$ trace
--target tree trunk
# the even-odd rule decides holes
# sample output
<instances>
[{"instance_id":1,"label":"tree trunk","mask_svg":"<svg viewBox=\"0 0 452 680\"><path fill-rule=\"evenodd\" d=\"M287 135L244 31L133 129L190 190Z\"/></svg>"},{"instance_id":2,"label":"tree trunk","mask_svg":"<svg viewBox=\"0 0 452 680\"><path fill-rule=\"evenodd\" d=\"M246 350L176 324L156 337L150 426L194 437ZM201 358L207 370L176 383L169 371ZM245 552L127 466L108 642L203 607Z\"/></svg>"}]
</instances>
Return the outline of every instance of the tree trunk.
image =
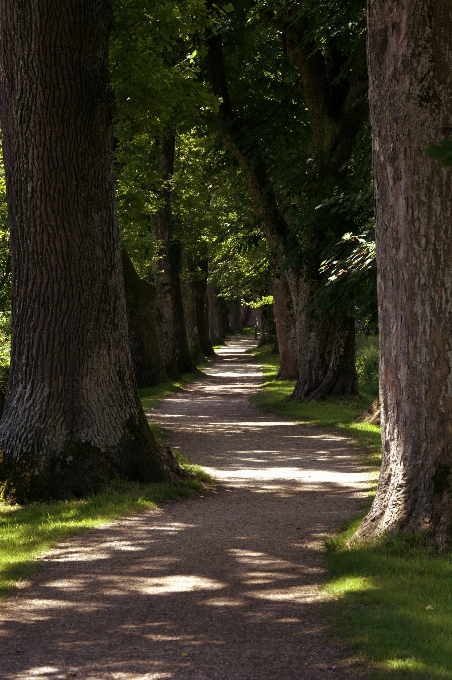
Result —
<instances>
[{"instance_id":1,"label":"tree trunk","mask_svg":"<svg viewBox=\"0 0 452 680\"><path fill-rule=\"evenodd\" d=\"M318 318L315 312L309 305L312 293L310 289L313 284L308 277L297 277L296 281L291 280L292 300L296 299L295 315L297 330L298 377L291 399L299 399L304 401L327 398L329 396L357 396L359 392L355 361L356 353L355 319L339 312Z\"/></svg>"},{"instance_id":2,"label":"tree trunk","mask_svg":"<svg viewBox=\"0 0 452 680\"><path fill-rule=\"evenodd\" d=\"M283 272L279 278L274 279L273 284L274 312L278 345L280 357L280 366L276 380L297 380L298 372L297 349L295 329L295 318L292 300L286 277Z\"/></svg>"},{"instance_id":3,"label":"tree trunk","mask_svg":"<svg viewBox=\"0 0 452 680\"><path fill-rule=\"evenodd\" d=\"M197 316L197 309L196 292L195 287L188 275L182 282L182 291L186 329L190 355L195 364L201 362L204 358L198 331Z\"/></svg>"},{"instance_id":4,"label":"tree trunk","mask_svg":"<svg viewBox=\"0 0 452 680\"><path fill-rule=\"evenodd\" d=\"M162 179L162 186L158 193L163 204L152 217L152 227L154 239L161 243L160 258L153 268L154 281L156 286L156 318L161 348L167 374L173 379L180 379L180 374L177 364L177 351L175 321L175 309L170 243L171 197L169 181L172 177L174 170L175 138L173 134L159 139L159 153L157 169Z\"/></svg>"},{"instance_id":5,"label":"tree trunk","mask_svg":"<svg viewBox=\"0 0 452 680\"><path fill-rule=\"evenodd\" d=\"M377 258L380 332L380 388L383 458L378 490L371 510L357 534L357 538L372 538L384 532L406 531L425 532L433 536L441 549L450 546L452 533L452 311L452 241L451 237L452 209L451 195L452 171L427 158L424 151L428 145L450 135L452 116L452 53L449 45L452 32L452 4L443 0L407 0L400 4L392 0L370 0L368 7L371 123L373 132L373 164L375 185Z\"/></svg>"},{"instance_id":6,"label":"tree trunk","mask_svg":"<svg viewBox=\"0 0 452 680\"><path fill-rule=\"evenodd\" d=\"M184 321L182 297L180 278L180 245L171 240L171 190L170 183L174 170L175 140L174 134L159 139L159 154L157 170L161 174L162 184L159 194L162 204L159 210L152 216L153 237L162 244L159 261L154 265L154 279L157 293L156 300L156 319L166 371L172 379L179 379L181 372L190 372L196 370L190 356Z\"/></svg>"},{"instance_id":7,"label":"tree trunk","mask_svg":"<svg viewBox=\"0 0 452 680\"><path fill-rule=\"evenodd\" d=\"M108 86L108 43L112 14L109 0L87 0L75 4L72 0L50 3L45 0L0 0L0 102L11 236L13 288L13 323L11 365L4 412L0 425L1 460L0 475L6 496L19 501L90 495L116 474L143 481L162 481L170 477L169 469L151 432L138 399L129 348L119 232L116 219L111 158L111 95Z\"/></svg>"},{"instance_id":8,"label":"tree trunk","mask_svg":"<svg viewBox=\"0 0 452 680\"><path fill-rule=\"evenodd\" d=\"M251 315L251 309L250 307L246 305L242 305L241 308L241 322L242 328L250 325Z\"/></svg>"},{"instance_id":9,"label":"tree trunk","mask_svg":"<svg viewBox=\"0 0 452 680\"><path fill-rule=\"evenodd\" d=\"M224 344L224 337L227 331L224 328L224 301L218 297L215 286L211 283L207 283L207 290L209 314L209 338L213 346ZM227 308L226 310L226 317L227 315Z\"/></svg>"},{"instance_id":10,"label":"tree trunk","mask_svg":"<svg viewBox=\"0 0 452 680\"><path fill-rule=\"evenodd\" d=\"M241 299L242 298L238 297L230 301L229 325L233 334L241 335L243 331L241 320Z\"/></svg>"},{"instance_id":11,"label":"tree trunk","mask_svg":"<svg viewBox=\"0 0 452 680\"><path fill-rule=\"evenodd\" d=\"M176 355L177 369L182 374L196 372L197 368L190 354L185 322L184 308L183 303L181 282L182 256L182 247L179 241L173 240L170 247L170 257L172 280L174 307L174 319L173 326L175 333Z\"/></svg>"},{"instance_id":12,"label":"tree trunk","mask_svg":"<svg viewBox=\"0 0 452 680\"><path fill-rule=\"evenodd\" d=\"M208 319L208 298L207 289L208 263L208 259L200 259L198 262L199 275L194 282L196 301L196 317L198 334L203 354L206 358L215 355L209 336Z\"/></svg>"},{"instance_id":13,"label":"tree trunk","mask_svg":"<svg viewBox=\"0 0 452 680\"><path fill-rule=\"evenodd\" d=\"M154 285L142 279L138 276L125 248L122 248L124 282L125 286L129 340L135 377L139 388L155 385L168 381L161 352L157 328L153 313L156 293Z\"/></svg>"}]
</instances>

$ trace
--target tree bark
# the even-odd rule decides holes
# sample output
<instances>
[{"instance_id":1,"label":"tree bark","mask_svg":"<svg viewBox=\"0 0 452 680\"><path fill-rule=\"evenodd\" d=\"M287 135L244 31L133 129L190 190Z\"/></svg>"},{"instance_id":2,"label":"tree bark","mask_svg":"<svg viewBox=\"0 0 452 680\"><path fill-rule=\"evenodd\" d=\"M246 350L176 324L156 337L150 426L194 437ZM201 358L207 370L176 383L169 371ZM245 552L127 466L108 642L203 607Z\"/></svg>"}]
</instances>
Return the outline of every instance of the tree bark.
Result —
<instances>
[{"instance_id":1,"label":"tree bark","mask_svg":"<svg viewBox=\"0 0 452 680\"><path fill-rule=\"evenodd\" d=\"M177 369L181 374L188 373L197 372L197 368L191 356L187 336L181 284L182 254L182 247L179 241L173 239L170 248L170 264L171 268L174 306L174 323Z\"/></svg>"},{"instance_id":2,"label":"tree bark","mask_svg":"<svg viewBox=\"0 0 452 680\"><path fill-rule=\"evenodd\" d=\"M197 371L190 356L184 318L180 276L180 267L181 249L180 244L171 239L171 190L170 181L174 173L175 136L171 134L159 139L159 155L157 169L161 176L162 185L158 193L163 206L152 216L153 237L162 244L159 262L154 265L154 279L157 293L156 300L156 318L159 335L166 371L172 379L179 379L181 373L186 372Z\"/></svg>"},{"instance_id":3,"label":"tree bark","mask_svg":"<svg viewBox=\"0 0 452 680\"><path fill-rule=\"evenodd\" d=\"M291 398L306 401L316 399L320 400L332 396L359 396L356 367L356 347L355 320L340 311L326 316L311 309L310 304L312 297L311 287L314 285L310 277L301 275L295 279L288 270L287 272L292 294L292 300L296 300L295 315L297 346L298 378Z\"/></svg>"},{"instance_id":4,"label":"tree bark","mask_svg":"<svg viewBox=\"0 0 452 680\"><path fill-rule=\"evenodd\" d=\"M154 285L138 276L125 248L122 248L123 269L126 299L129 340L135 377L139 388L160 384L169 380L165 370L165 366L161 352L157 327L153 313L156 294Z\"/></svg>"},{"instance_id":5,"label":"tree bark","mask_svg":"<svg viewBox=\"0 0 452 680\"><path fill-rule=\"evenodd\" d=\"M214 356L215 353L209 337L208 321L209 317L207 285L208 271L208 259L198 259L198 267L199 273L194 282L195 295L196 301L196 317L198 334L203 354L206 357Z\"/></svg>"},{"instance_id":6,"label":"tree bark","mask_svg":"<svg viewBox=\"0 0 452 680\"><path fill-rule=\"evenodd\" d=\"M207 297L209 308L209 339L212 345L222 345L224 338L222 318L222 306L215 287L212 283L207 283Z\"/></svg>"},{"instance_id":7,"label":"tree bark","mask_svg":"<svg viewBox=\"0 0 452 680\"><path fill-rule=\"evenodd\" d=\"M233 334L241 335L243 331L241 319L241 298L237 297L229 302L230 307L229 320L229 325L231 329Z\"/></svg>"},{"instance_id":8,"label":"tree bark","mask_svg":"<svg viewBox=\"0 0 452 680\"><path fill-rule=\"evenodd\" d=\"M279 278L275 278L273 282L274 312L278 345L280 357L280 367L276 379L279 380L296 380L298 376L297 348L295 326L295 318L292 300L286 278L283 272Z\"/></svg>"},{"instance_id":9,"label":"tree bark","mask_svg":"<svg viewBox=\"0 0 452 680\"><path fill-rule=\"evenodd\" d=\"M407 531L429 533L441 549L451 545L452 529L452 326L452 241L451 237L452 209L451 195L452 173L426 157L424 151L428 145L450 134L452 117L452 4L443 0L407 0L401 4L394 0L371 0L368 5L368 51L370 74L370 100L373 137L373 164L375 185L377 257L380 333L380 388L383 458L378 490L370 512L357 534L357 538L372 538L385 532Z\"/></svg>"},{"instance_id":10,"label":"tree bark","mask_svg":"<svg viewBox=\"0 0 452 680\"><path fill-rule=\"evenodd\" d=\"M175 308L171 259L170 236L171 204L171 189L169 183L173 175L174 170L175 138L173 134L159 139L159 152L157 170L161 175L162 185L158 193L162 205L152 217L152 227L154 239L161 243L160 258L153 268L154 281L156 286L156 319L166 372L173 379L180 379L180 374L177 364L177 351L175 321Z\"/></svg>"},{"instance_id":11,"label":"tree bark","mask_svg":"<svg viewBox=\"0 0 452 680\"><path fill-rule=\"evenodd\" d=\"M192 360L196 364L204 359L204 355L202 349L198 330L197 317L197 311L196 290L190 278L185 278L182 282L182 292L187 336L190 353Z\"/></svg>"},{"instance_id":12,"label":"tree bark","mask_svg":"<svg viewBox=\"0 0 452 680\"><path fill-rule=\"evenodd\" d=\"M3 136L12 258L13 296L13 323L11 365L4 412L0 425L1 462L0 475L6 496L18 501L87 496L117 474L143 482L169 480L170 470L149 428L137 395L129 346L119 232L116 219L111 158L111 95L108 86L108 43L112 9L109 0L91 0L50 3L45 0L0 0L0 113Z\"/></svg>"}]
</instances>

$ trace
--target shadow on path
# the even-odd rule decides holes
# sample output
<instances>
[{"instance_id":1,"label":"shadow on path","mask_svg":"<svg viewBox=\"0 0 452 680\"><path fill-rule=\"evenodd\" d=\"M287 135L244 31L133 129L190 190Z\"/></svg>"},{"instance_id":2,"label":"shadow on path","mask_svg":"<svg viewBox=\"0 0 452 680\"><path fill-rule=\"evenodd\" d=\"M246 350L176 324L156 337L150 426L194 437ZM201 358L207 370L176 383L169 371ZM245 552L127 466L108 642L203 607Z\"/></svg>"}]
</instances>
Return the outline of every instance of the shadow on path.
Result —
<instances>
[{"instance_id":1,"label":"shadow on path","mask_svg":"<svg viewBox=\"0 0 452 680\"><path fill-rule=\"evenodd\" d=\"M345 439L275 419L250 405L246 397L257 388L262 376L244 352L253 342L235 337L207 373L177 396L165 400L151 415L153 421L172 428L171 445L216 475L220 482L217 492L197 500L172 503L159 510L121 520L66 542L45 559L45 568L3 608L0 635L0 677L5 680L40 678L132 679L227 680L293 680L355 677L353 670L339 650L323 645L325 596L319 588L325 573L321 544L337 525L360 506L368 484L357 464L355 453Z\"/></svg>"}]
</instances>

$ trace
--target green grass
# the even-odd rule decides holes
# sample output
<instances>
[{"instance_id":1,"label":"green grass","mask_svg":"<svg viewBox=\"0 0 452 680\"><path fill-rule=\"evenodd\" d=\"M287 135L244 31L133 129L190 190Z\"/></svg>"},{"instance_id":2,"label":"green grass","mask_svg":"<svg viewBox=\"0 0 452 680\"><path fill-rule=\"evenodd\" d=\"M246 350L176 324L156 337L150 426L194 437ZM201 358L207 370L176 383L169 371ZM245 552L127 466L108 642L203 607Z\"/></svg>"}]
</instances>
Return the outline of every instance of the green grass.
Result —
<instances>
[{"instance_id":1,"label":"green grass","mask_svg":"<svg viewBox=\"0 0 452 680\"><path fill-rule=\"evenodd\" d=\"M433 545L423 537L405 536L383 540L372 545L356 546L348 543L370 506L371 499L359 517L352 518L327 545L327 555L330 577L325 588L334 598L327 605L332 627L332 635L336 642L344 643L366 668L368 680L452 680L452 554L438 555ZM333 399L322 402L287 402L283 400L293 391L294 382L274 380L280 359L268 347L252 350L263 369L266 380L260 393L250 399L259 406L299 422L328 429L332 428L354 438L360 445L365 463L376 472L379 464L380 432L376 426L354 423L352 419L372 401L376 393L376 363L378 359L378 346L376 338L358 337L357 349L360 390L364 398L345 400Z\"/></svg>"},{"instance_id":2,"label":"green grass","mask_svg":"<svg viewBox=\"0 0 452 680\"><path fill-rule=\"evenodd\" d=\"M323 428L340 430L342 434L350 436L366 449L366 457L368 462L376 465L380 463L381 443L380 427L366 423L357 423L352 420L367 408L374 399L372 385L360 385L361 398L337 399L332 398L321 402L312 401L308 402L286 401L293 391L294 387L294 381L276 381L275 379L279 366L279 355L272 354L270 345L251 350L258 364L262 367L266 380L263 385L263 389L251 397L250 401L264 410L269 410L303 424L318 426Z\"/></svg>"},{"instance_id":3,"label":"green grass","mask_svg":"<svg viewBox=\"0 0 452 680\"><path fill-rule=\"evenodd\" d=\"M140 389L139 392L141 402L145 411L152 410L159 404L161 400L173 394L180 392L184 386L203 375L202 371L195 373L188 373L183 375L180 381L176 381L164 383L154 386ZM207 361L206 363L201 366L208 365Z\"/></svg>"},{"instance_id":4,"label":"green grass","mask_svg":"<svg viewBox=\"0 0 452 680\"><path fill-rule=\"evenodd\" d=\"M0 502L0 600L8 595L18 581L29 578L39 566L39 559L60 541L88 529L113 520L119 517L140 512L146 509L157 507L166 501L191 497L206 490L206 485L214 481L200 466L192 465L183 457L177 453L181 466L197 477L182 480L177 486L166 484L152 484L146 485L116 480L110 487L88 499L63 502L30 504L26 506L12 506ZM152 409L166 396L180 391L184 385L201 374L185 374L180 383L171 383L141 390L142 403L146 411ZM157 426L151 426L159 442L169 434L167 429Z\"/></svg>"},{"instance_id":5,"label":"green grass","mask_svg":"<svg viewBox=\"0 0 452 680\"><path fill-rule=\"evenodd\" d=\"M177 486L162 484L141 485L117 480L109 489L86 500L50 503L38 503L25 506L13 506L0 504L0 598L9 594L16 582L28 578L39 565L38 559L60 541L84 530L101 525L122 516L157 507L166 500L191 497L205 489L204 485L196 479L186 479ZM186 466L194 473L196 466ZM207 474L203 473L202 480L207 481Z\"/></svg>"},{"instance_id":6,"label":"green grass","mask_svg":"<svg viewBox=\"0 0 452 680\"><path fill-rule=\"evenodd\" d=\"M326 589L336 600L329 606L332 618L334 636L346 642L350 649L360 657L369 668L368 676L374 680L437 680L452 679L452 554L437 556L435 548L425 538L406 535L371 546L349 547L347 541L359 525L361 518L356 518L345 525L339 535L327 544L330 576Z\"/></svg>"}]
</instances>

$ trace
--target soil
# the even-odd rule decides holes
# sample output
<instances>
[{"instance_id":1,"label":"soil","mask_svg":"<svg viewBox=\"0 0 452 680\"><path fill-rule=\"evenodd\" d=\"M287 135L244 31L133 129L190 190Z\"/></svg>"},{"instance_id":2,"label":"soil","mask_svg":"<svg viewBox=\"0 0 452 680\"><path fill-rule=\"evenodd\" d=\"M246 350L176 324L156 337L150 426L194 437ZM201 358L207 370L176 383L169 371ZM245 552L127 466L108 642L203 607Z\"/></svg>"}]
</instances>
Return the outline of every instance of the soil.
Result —
<instances>
[{"instance_id":1,"label":"soil","mask_svg":"<svg viewBox=\"0 0 452 680\"><path fill-rule=\"evenodd\" d=\"M259 410L247 401L263 378L245 351L254 341L236 336L219 353L219 358L203 375L182 392L165 400L149 418L171 429L170 445L217 477L217 489L201 498L178 502L97 528L62 544L45 558L43 568L2 607L0 670L1 680L16 680L73 678L95 680L337 680L360 677L361 670L343 647L328 640L328 597L321 587L327 575L323 543L343 520L361 508L369 480L360 466L354 446L344 438L299 425Z\"/></svg>"}]
</instances>

